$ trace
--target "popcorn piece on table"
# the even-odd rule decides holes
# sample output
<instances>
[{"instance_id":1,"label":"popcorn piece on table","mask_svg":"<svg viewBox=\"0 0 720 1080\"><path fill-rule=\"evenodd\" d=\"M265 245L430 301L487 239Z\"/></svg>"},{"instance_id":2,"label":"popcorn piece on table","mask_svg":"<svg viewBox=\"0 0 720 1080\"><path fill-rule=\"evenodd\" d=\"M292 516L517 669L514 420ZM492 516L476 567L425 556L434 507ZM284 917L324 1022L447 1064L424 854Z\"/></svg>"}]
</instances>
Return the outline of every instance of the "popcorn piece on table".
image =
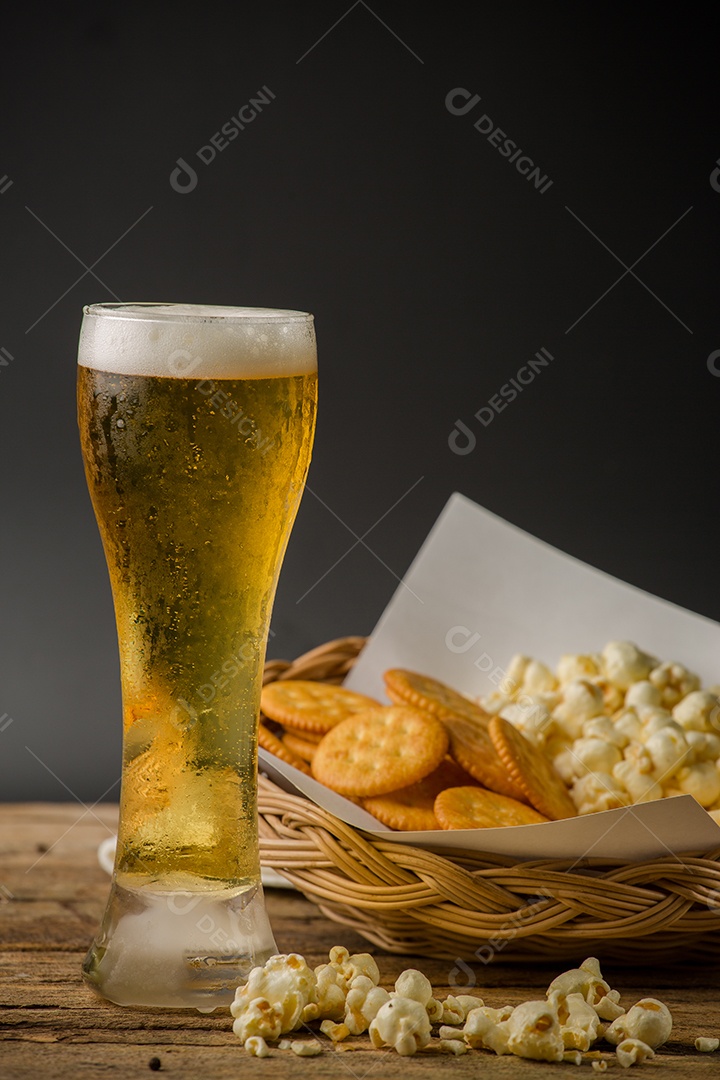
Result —
<instances>
[{"instance_id":1,"label":"popcorn piece on table","mask_svg":"<svg viewBox=\"0 0 720 1080\"><path fill-rule=\"evenodd\" d=\"M292 1040L289 1049L298 1056L303 1057L308 1057L320 1055L323 1051L322 1046L318 1040Z\"/></svg>"},{"instance_id":2,"label":"popcorn piece on table","mask_svg":"<svg viewBox=\"0 0 720 1080\"><path fill-rule=\"evenodd\" d=\"M549 1000L534 1001L530 1000L516 1007L505 1023L507 1027L507 1050L521 1057L547 1061L562 1061L565 1049L560 1025L554 1003Z\"/></svg>"},{"instance_id":3,"label":"popcorn piece on table","mask_svg":"<svg viewBox=\"0 0 720 1080\"><path fill-rule=\"evenodd\" d=\"M509 1052L507 1046L509 1035L506 1022L513 1013L513 1007L508 1005L498 1009L487 1006L479 1007L470 1011L466 1019L463 1031L463 1036L469 1048L478 1048L492 1050L499 1055Z\"/></svg>"},{"instance_id":4,"label":"popcorn piece on table","mask_svg":"<svg viewBox=\"0 0 720 1080\"><path fill-rule=\"evenodd\" d=\"M720 1039L711 1037L699 1037L695 1039L695 1048L700 1052L713 1052L720 1047Z\"/></svg>"},{"instance_id":5,"label":"popcorn piece on table","mask_svg":"<svg viewBox=\"0 0 720 1080\"><path fill-rule=\"evenodd\" d=\"M654 998L643 998L626 1013L613 1022L605 1033L605 1039L616 1046L626 1039L640 1040L654 1050L666 1042L672 1032L672 1018L669 1010L665 1004Z\"/></svg>"},{"instance_id":6,"label":"popcorn piece on table","mask_svg":"<svg viewBox=\"0 0 720 1080\"><path fill-rule=\"evenodd\" d=\"M271 1039L296 1029L301 1024L303 1012L307 1005L316 1001L316 976L300 954L277 954L269 958L264 967L257 967L252 969L244 986L238 988L230 1008L234 1019L233 1030L244 1042L247 1037L257 1034ZM265 1034L276 1029L279 1024L278 1034Z\"/></svg>"},{"instance_id":7,"label":"popcorn piece on table","mask_svg":"<svg viewBox=\"0 0 720 1080\"><path fill-rule=\"evenodd\" d=\"M640 1064L647 1060L652 1060L655 1056L654 1050L642 1040L634 1038L626 1038L616 1046L616 1055L618 1062L623 1068L627 1068L635 1064Z\"/></svg>"},{"instance_id":8,"label":"popcorn piece on table","mask_svg":"<svg viewBox=\"0 0 720 1080\"><path fill-rule=\"evenodd\" d=\"M351 1035L360 1035L367 1030L379 1011L390 999L390 995L387 990L374 984L371 979L366 976L358 976L353 981L347 994L344 1021Z\"/></svg>"},{"instance_id":9,"label":"popcorn piece on table","mask_svg":"<svg viewBox=\"0 0 720 1080\"><path fill-rule=\"evenodd\" d=\"M244 1048L249 1055L260 1057L266 1057L270 1055L270 1050L264 1038L256 1035L248 1037L244 1042Z\"/></svg>"},{"instance_id":10,"label":"popcorn piece on table","mask_svg":"<svg viewBox=\"0 0 720 1080\"><path fill-rule=\"evenodd\" d=\"M588 1051L593 1042L598 1038L601 1022L595 1008L586 1001L582 993L578 992L566 994L556 991L547 997L555 1009L560 1025L560 1032L565 1050Z\"/></svg>"},{"instance_id":11,"label":"popcorn piece on table","mask_svg":"<svg viewBox=\"0 0 720 1080\"><path fill-rule=\"evenodd\" d=\"M370 1024L369 1034L374 1047L379 1048L390 1045L402 1056L411 1055L430 1041L431 1025L424 1005L413 999L395 996L383 1004Z\"/></svg>"}]
</instances>

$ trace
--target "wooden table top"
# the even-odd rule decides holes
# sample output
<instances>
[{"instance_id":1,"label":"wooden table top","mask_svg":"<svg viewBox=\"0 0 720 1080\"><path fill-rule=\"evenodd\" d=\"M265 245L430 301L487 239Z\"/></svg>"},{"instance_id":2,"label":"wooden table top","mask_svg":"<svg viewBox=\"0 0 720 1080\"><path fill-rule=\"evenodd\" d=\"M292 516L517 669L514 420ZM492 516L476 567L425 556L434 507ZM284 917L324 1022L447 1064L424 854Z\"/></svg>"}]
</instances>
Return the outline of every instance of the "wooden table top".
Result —
<instances>
[{"instance_id":1,"label":"wooden table top","mask_svg":"<svg viewBox=\"0 0 720 1080\"><path fill-rule=\"evenodd\" d=\"M150 1076L149 1059L159 1057L162 1072L182 1080L265 1077L293 1080L298 1077L386 1080L435 1076L439 1071L458 1080L476 1077L547 1079L572 1076L570 1065L538 1063L476 1050L459 1057L422 1054L403 1059L392 1051L373 1051L366 1036L348 1041L358 1045L357 1052L336 1053L329 1042L323 1055L308 1060L275 1049L267 1059L250 1058L232 1033L228 1010L202 1016L194 1011L125 1009L98 999L80 980L80 965L99 922L108 893L109 880L96 861L97 846L114 828L118 808L108 805L86 809L76 804L0 804L0 1077L4 1080L90 1080L113 1075L128 1080ZM673 1035L654 1062L642 1065L643 1077L717 1078L720 1072L720 1051L704 1055L693 1048L697 1035L720 1037L720 968L695 964L691 967L610 967L602 972L628 1005L644 995L665 1000L674 1017ZM352 951L372 951L379 963L383 985L390 988L403 968L418 967L428 975L440 999L450 992L448 961L383 954L346 928L331 923L300 894L269 889L267 904L280 950L301 952L313 966L326 960L329 947L342 943ZM478 964L476 993L494 1006L542 997L550 980L568 965L527 967Z\"/></svg>"}]
</instances>

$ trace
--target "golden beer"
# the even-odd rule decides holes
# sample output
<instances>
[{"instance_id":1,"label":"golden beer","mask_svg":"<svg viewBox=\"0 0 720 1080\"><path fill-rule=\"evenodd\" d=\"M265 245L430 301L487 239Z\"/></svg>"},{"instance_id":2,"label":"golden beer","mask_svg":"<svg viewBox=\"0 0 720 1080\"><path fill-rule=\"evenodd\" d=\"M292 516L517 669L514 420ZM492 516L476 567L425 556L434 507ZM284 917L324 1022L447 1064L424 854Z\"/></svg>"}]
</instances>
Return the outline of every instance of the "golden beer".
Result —
<instances>
[{"instance_id":1,"label":"golden beer","mask_svg":"<svg viewBox=\"0 0 720 1080\"><path fill-rule=\"evenodd\" d=\"M298 507L310 458L316 411L316 361L311 317L302 313L164 305L99 305L86 310L79 355L78 416L86 474L110 572L120 649L124 728L120 819L113 891L102 929L85 963L85 977L113 1000L128 1004L212 1006L226 1002L248 968L274 950L271 934L265 923L257 857L256 742L260 689L270 614L281 562Z\"/></svg>"}]
</instances>

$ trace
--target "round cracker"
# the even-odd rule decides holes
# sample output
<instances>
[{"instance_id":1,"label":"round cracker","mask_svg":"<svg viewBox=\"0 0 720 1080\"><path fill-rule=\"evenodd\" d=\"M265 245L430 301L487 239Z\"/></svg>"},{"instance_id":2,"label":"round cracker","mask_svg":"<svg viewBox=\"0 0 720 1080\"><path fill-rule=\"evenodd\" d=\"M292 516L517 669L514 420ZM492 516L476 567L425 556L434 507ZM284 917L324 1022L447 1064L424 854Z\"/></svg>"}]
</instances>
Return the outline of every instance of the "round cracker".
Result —
<instances>
[{"instance_id":1,"label":"round cracker","mask_svg":"<svg viewBox=\"0 0 720 1080\"><path fill-rule=\"evenodd\" d=\"M500 716L494 716L490 722L489 727L490 736L513 781L522 791L527 801L541 813L554 820L577 816L577 810L562 779L550 762L518 729Z\"/></svg>"},{"instance_id":2,"label":"round cracker","mask_svg":"<svg viewBox=\"0 0 720 1080\"><path fill-rule=\"evenodd\" d=\"M283 735L287 734L303 740L302 741L316 745L321 741L323 734L319 733L309 732L305 730L301 730L288 725L283 725L282 731Z\"/></svg>"},{"instance_id":3,"label":"round cracker","mask_svg":"<svg viewBox=\"0 0 720 1080\"><path fill-rule=\"evenodd\" d=\"M312 764L312 774L317 780L343 795L364 797L384 794L414 784L434 771L443 759L448 746L447 734L441 723L429 714L407 707L397 706L379 707L365 711L338 723L323 739L317 748Z\"/></svg>"},{"instance_id":4,"label":"round cracker","mask_svg":"<svg viewBox=\"0 0 720 1080\"><path fill-rule=\"evenodd\" d=\"M261 723L258 728L258 743L260 747L274 755L286 763L293 766L306 774L311 775L310 769L304 760L289 750L277 736Z\"/></svg>"},{"instance_id":5,"label":"round cracker","mask_svg":"<svg viewBox=\"0 0 720 1080\"><path fill-rule=\"evenodd\" d=\"M282 741L289 751L299 757L304 761L309 763L313 760L318 744L301 738L286 730L282 735Z\"/></svg>"},{"instance_id":6,"label":"round cracker","mask_svg":"<svg viewBox=\"0 0 720 1080\"><path fill-rule=\"evenodd\" d=\"M484 787L520 801L527 801L524 792L511 778L490 737L488 727L489 717L482 708L439 680L403 669L389 669L384 675L388 695L392 701L405 703L428 712L437 717L445 726L449 735L451 755L463 769Z\"/></svg>"},{"instance_id":7,"label":"round cracker","mask_svg":"<svg viewBox=\"0 0 720 1080\"><path fill-rule=\"evenodd\" d=\"M270 719L301 731L324 734L340 722L357 713L373 707L379 707L379 703L373 699L338 686L310 680L280 680L268 684L261 689L261 711Z\"/></svg>"},{"instance_id":8,"label":"round cracker","mask_svg":"<svg viewBox=\"0 0 720 1080\"><path fill-rule=\"evenodd\" d=\"M464 829L489 828L533 824L547 821L548 819L526 804L480 787L453 787L439 793L434 804L435 814L443 829Z\"/></svg>"},{"instance_id":9,"label":"round cracker","mask_svg":"<svg viewBox=\"0 0 720 1080\"><path fill-rule=\"evenodd\" d=\"M393 829L400 831L413 831L436 830L441 828L434 812L435 799L439 793L449 787L472 784L472 778L451 759L446 757L435 770L421 781L385 795L368 797L362 800L362 806L382 823Z\"/></svg>"}]
</instances>

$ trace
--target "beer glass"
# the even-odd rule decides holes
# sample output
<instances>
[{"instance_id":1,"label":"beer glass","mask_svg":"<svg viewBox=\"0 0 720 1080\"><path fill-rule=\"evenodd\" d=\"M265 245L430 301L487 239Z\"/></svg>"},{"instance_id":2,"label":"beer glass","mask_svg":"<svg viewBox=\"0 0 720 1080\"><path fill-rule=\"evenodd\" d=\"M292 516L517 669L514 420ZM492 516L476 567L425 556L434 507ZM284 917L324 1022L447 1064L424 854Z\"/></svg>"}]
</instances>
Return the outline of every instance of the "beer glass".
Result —
<instances>
[{"instance_id":1,"label":"beer glass","mask_svg":"<svg viewBox=\"0 0 720 1080\"><path fill-rule=\"evenodd\" d=\"M257 831L257 725L267 634L277 578L309 466L316 414L316 351L312 315L284 310L138 303L93 305L84 309L78 360L78 417L86 476L106 556L114 601L120 654L124 728L119 830L113 881L104 919L83 966L84 979L112 1001L126 1005L211 1008L228 1003L250 969L276 951L264 904L260 878Z\"/></svg>"}]
</instances>

